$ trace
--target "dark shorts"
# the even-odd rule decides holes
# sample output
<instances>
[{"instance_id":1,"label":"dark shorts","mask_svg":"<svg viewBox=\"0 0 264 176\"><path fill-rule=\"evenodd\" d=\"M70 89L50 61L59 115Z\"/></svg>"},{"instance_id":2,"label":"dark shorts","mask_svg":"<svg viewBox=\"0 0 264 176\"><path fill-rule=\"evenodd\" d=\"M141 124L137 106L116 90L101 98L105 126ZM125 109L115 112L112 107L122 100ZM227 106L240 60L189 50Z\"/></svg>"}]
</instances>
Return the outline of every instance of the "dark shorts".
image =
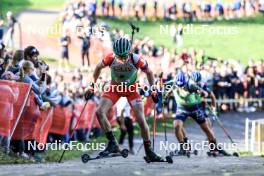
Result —
<instances>
[{"instance_id":1,"label":"dark shorts","mask_svg":"<svg viewBox=\"0 0 264 176\"><path fill-rule=\"evenodd\" d=\"M209 4L207 4L204 10L204 12L210 13L211 11L211 5Z\"/></svg>"},{"instance_id":2,"label":"dark shorts","mask_svg":"<svg viewBox=\"0 0 264 176\"><path fill-rule=\"evenodd\" d=\"M81 53L84 54L89 53L89 47L82 47L81 49Z\"/></svg>"},{"instance_id":3,"label":"dark shorts","mask_svg":"<svg viewBox=\"0 0 264 176\"><path fill-rule=\"evenodd\" d=\"M195 107L189 108L177 107L176 115L175 119L177 120L181 120L181 121L185 122L188 117L190 117L194 119L198 124L203 124L206 120L207 116L203 107L200 103L199 105L193 106Z\"/></svg>"},{"instance_id":4,"label":"dark shorts","mask_svg":"<svg viewBox=\"0 0 264 176\"><path fill-rule=\"evenodd\" d=\"M67 59L68 60L69 59L69 55L68 50L63 50L61 54L62 59Z\"/></svg>"}]
</instances>

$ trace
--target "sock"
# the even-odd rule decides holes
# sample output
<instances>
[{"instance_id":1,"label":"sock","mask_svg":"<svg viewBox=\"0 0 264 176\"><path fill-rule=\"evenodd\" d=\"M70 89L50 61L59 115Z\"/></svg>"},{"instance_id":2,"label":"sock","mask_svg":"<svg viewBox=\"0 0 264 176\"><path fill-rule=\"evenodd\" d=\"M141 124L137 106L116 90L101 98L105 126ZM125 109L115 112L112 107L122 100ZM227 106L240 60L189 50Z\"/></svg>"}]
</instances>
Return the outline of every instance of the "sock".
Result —
<instances>
[{"instance_id":1,"label":"sock","mask_svg":"<svg viewBox=\"0 0 264 176\"><path fill-rule=\"evenodd\" d=\"M151 141L149 140L145 140L147 141L143 141L145 152L146 154L151 151Z\"/></svg>"},{"instance_id":2,"label":"sock","mask_svg":"<svg viewBox=\"0 0 264 176\"><path fill-rule=\"evenodd\" d=\"M186 136L184 139L184 143L188 143L188 138Z\"/></svg>"},{"instance_id":3,"label":"sock","mask_svg":"<svg viewBox=\"0 0 264 176\"><path fill-rule=\"evenodd\" d=\"M111 141L115 141L115 136L114 136L112 131L107 132L105 133L108 140Z\"/></svg>"},{"instance_id":4,"label":"sock","mask_svg":"<svg viewBox=\"0 0 264 176\"><path fill-rule=\"evenodd\" d=\"M209 145L212 145L212 148L214 145L215 149L213 150L217 150L217 144L216 139L212 139L214 140L209 141Z\"/></svg>"},{"instance_id":5,"label":"sock","mask_svg":"<svg viewBox=\"0 0 264 176\"><path fill-rule=\"evenodd\" d=\"M143 141L144 146L151 146L151 141L149 140L145 140L147 141Z\"/></svg>"}]
</instances>

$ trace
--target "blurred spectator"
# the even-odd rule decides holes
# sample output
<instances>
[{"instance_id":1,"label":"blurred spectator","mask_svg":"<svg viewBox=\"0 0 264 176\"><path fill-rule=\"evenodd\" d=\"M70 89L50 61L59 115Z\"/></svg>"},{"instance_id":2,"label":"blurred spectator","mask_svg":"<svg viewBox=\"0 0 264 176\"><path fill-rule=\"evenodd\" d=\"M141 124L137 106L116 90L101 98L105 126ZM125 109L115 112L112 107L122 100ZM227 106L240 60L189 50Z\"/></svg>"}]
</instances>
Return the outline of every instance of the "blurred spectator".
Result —
<instances>
[{"instance_id":1,"label":"blurred spectator","mask_svg":"<svg viewBox=\"0 0 264 176\"><path fill-rule=\"evenodd\" d=\"M91 41L90 35L90 31L87 31L83 30L79 33L78 37L81 41L81 55L83 68L85 65L85 57L87 61L87 65L90 66L90 59L89 55L90 45L90 39Z\"/></svg>"},{"instance_id":2,"label":"blurred spectator","mask_svg":"<svg viewBox=\"0 0 264 176\"><path fill-rule=\"evenodd\" d=\"M4 29L3 26L4 22L1 18L0 20L0 42L2 42L4 33Z\"/></svg>"},{"instance_id":3,"label":"blurred spectator","mask_svg":"<svg viewBox=\"0 0 264 176\"><path fill-rule=\"evenodd\" d=\"M46 79L44 73L43 76L38 82L33 81L30 76L34 73L34 67L33 63L29 61L25 61L22 66L20 70L19 77L20 75L20 80L25 83L28 83L32 85L32 91L33 91L35 95L35 99L37 103L40 107L41 110L47 110L50 106L51 105L47 102L43 102L41 95L41 94L45 92L46 87L46 83L45 81Z\"/></svg>"},{"instance_id":4,"label":"blurred spectator","mask_svg":"<svg viewBox=\"0 0 264 176\"><path fill-rule=\"evenodd\" d=\"M64 68L69 69L69 62L70 64L69 57L69 46L71 42L71 39L67 30L64 30L62 36L60 40L61 48L62 46L61 55L61 59L63 60L60 60L59 67L62 68L62 64Z\"/></svg>"},{"instance_id":5,"label":"blurred spectator","mask_svg":"<svg viewBox=\"0 0 264 176\"><path fill-rule=\"evenodd\" d=\"M13 73L13 74L17 74L19 71L20 67L19 63L23 60L24 60L24 51L22 50L16 50L13 56L11 64L7 67L7 71L9 71Z\"/></svg>"},{"instance_id":6,"label":"blurred spectator","mask_svg":"<svg viewBox=\"0 0 264 176\"><path fill-rule=\"evenodd\" d=\"M8 11L6 15L7 17L7 31L5 35L5 45L10 48L13 49L14 47L14 40L13 38L15 30L15 25L17 22L17 21L13 15L11 11L9 11L9 13Z\"/></svg>"},{"instance_id":7,"label":"blurred spectator","mask_svg":"<svg viewBox=\"0 0 264 176\"><path fill-rule=\"evenodd\" d=\"M5 59L5 46L0 40L0 78L5 71L6 60Z\"/></svg>"}]
</instances>

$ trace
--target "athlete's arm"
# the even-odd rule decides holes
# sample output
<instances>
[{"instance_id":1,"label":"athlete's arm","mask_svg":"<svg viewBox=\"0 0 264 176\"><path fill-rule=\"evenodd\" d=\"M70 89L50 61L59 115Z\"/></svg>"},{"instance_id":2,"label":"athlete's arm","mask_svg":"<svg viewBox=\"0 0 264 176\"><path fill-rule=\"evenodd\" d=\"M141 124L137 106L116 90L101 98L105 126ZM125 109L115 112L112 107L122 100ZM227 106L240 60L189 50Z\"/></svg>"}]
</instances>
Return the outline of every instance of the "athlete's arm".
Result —
<instances>
[{"instance_id":1,"label":"athlete's arm","mask_svg":"<svg viewBox=\"0 0 264 176\"><path fill-rule=\"evenodd\" d=\"M111 53L109 54L98 64L97 65L93 74L94 83L96 83L97 80L100 75L102 69L108 66L112 63L113 59L113 54Z\"/></svg>"},{"instance_id":2,"label":"athlete's arm","mask_svg":"<svg viewBox=\"0 0 264 176\"><path fill-rule=\"evenodd\" d=\"M212 107L215 108L216 108L216 98L213 92L211 91L209 94L210 97L212 101Z\"/></svg>"},{"instance_id":3,"label":"athlete's arm","mask_svg":"<svg viewBox=\"0 0 264 176\"><path fill-rule=\"evenodd\" d=\"M152 71L153 70L151 70L148 68L147 68L143 71L146 73L147 79L149 83L150 86L152 87L155 83L154 75Z\"/></svg>"},{"instance_id":4,"label":"athlete's arm","mask_svg":"<svg viewBox=\"0 0 264 176\"><path fill-rule=\"evenodd\" d=\"M97 65L94 71L93 76L94 82L95 84L97 80L100 75L102 69L105 67L103 63L101 62L98 64Z\"/></svg>"}]
</instances>

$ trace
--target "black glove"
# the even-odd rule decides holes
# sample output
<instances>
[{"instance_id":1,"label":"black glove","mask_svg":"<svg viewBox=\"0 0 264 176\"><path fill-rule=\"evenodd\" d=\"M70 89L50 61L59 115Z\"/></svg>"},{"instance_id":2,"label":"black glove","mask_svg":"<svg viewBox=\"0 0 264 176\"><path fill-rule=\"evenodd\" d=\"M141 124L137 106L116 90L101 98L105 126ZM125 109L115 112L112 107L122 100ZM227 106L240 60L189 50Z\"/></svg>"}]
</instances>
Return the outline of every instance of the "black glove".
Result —
<instances>
[{"instance_id":1,"label":"black glove","mask_svg":"<svg viewBox=\"0 0 264 176\"><path fill-rule=\"evenodd\" d=\"M94 83L91 83L90 87L89 88L85 93L84 96L86 101L91 100L89 99L93 98L94 94Z\"/></svg>"},{"instance_id":2,"label":"black glove","mask_svg":"<svg viewBox=\"0 0 264 176\"><path fill-rule=\"evenodd\" d=\"M154 103L158 103L159 102L159 98L157 92L158 91L152 91L151 96Z\"/></svg>"}]
</instances>

